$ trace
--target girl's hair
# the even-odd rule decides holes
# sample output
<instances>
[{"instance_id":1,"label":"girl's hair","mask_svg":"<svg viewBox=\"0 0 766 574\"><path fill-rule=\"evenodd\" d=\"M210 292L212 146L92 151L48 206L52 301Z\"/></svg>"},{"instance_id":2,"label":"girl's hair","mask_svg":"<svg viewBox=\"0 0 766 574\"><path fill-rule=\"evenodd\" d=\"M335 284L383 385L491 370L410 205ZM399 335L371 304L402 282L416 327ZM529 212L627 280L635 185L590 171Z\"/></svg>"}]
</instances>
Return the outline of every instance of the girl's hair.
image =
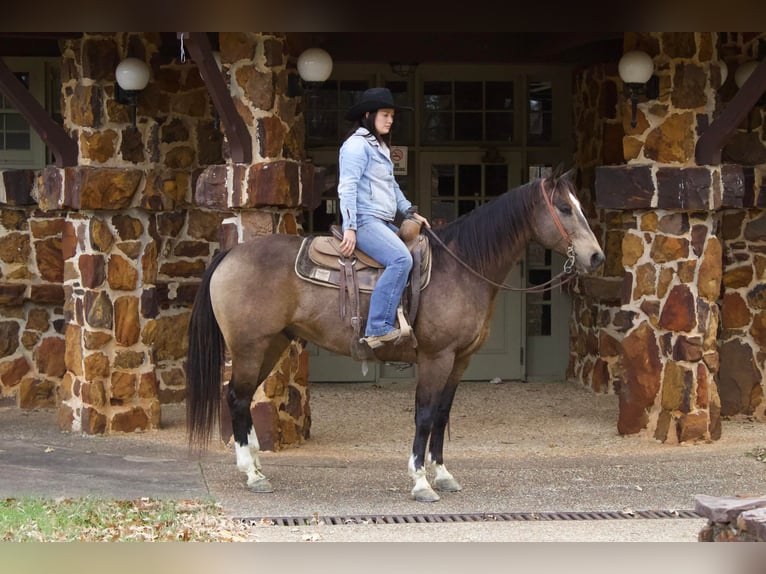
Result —
<instances>
[{"instance_id":1,"label":"girl's hair","mask_svg":"<svg viewBox=\"0 0 766 574\"><path fill-rule=\"evenodd\" d=\"M388 134L381 136L375 128L375 120L378 110L374 110L369 113L369 116L363 115L356 121L344 137L343 142L355 133L358 128L361 127L367 130L371 136L375 138L379 143L387 145L390 149L391 145L391 130Z\"/></svg>"}]
</instances>

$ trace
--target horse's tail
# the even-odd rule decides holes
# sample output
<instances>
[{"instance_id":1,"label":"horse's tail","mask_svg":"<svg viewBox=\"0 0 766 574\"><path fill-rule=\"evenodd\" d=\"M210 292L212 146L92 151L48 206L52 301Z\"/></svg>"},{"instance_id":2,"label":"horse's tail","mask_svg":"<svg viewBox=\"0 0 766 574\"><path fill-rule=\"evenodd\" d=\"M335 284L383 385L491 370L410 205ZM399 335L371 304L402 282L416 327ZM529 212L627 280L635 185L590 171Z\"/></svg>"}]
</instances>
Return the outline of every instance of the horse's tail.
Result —
<instances>
[{"instance_id":1,"label":"horse's tail","mask_svg":"<svg viewBox=\"0 0 766 574\"><path fill-rule=\"evenodd\" d=\"M187 426L190 447L196 447L201 450L207 446L219 414L221 395L222 366L224 358L224 341L222 333L213 312L210 297L210 279L228 251L222 251L215 255L203 277L194 301L188 331L188 348L186 362L186 378Z\"/></svg>"}]
</instances>

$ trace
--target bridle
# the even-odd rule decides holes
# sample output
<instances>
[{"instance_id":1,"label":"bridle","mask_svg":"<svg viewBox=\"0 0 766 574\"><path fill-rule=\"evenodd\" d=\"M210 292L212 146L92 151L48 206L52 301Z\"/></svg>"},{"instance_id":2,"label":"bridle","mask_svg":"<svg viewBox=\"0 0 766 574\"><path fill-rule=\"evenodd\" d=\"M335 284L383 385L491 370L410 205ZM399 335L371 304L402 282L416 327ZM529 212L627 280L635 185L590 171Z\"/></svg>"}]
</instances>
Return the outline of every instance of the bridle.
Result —
<instances>
[{"instance_id":1,"label":"bridle","mask_svg":"<svg viewBox=\"0 0 766 574\"><path fill-rule=\"evenodd\" d=\"M552 188L549 195L545 188L546 179L542 179L540 189L548 209L557 228L568 245L567 250L567 259L564 264L562 272L544 283L526 288L514 287L505 283L498 283L491 280L481 274L467 264L444 243L430 228L426 227L426 231L435 242L439 245L461 265L475 276L500 289L511 291L533 293L539 293L550 291L556 287L560 288L574 279L576 275L574 270L575 256L572 239L563 226L557 213L552 200L556 188Z\"/></svg>"}]
</instances>

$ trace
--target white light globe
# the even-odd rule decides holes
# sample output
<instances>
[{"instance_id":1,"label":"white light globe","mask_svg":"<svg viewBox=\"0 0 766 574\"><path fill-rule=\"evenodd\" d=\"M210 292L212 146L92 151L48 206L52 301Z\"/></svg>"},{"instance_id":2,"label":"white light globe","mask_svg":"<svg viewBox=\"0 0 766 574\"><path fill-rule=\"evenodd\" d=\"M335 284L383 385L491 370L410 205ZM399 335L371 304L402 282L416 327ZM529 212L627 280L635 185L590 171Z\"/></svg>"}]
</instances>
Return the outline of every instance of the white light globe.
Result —
<instances>
[{"instance_id":1,"label":"white light globe","mask_svg":"<svg viewBox=\"0 0 766 574\"><path fill-rule=\"evenodd\" d=\"M723 86L728 76L728 67L724 60L720 60L718 64L720 68L720 85Z\"/></svg>"},{"instance_id":2,"label":"white light globe","mask_svg":"<svg viewBox=\"0 0 766 574\"><path fill-rule=\"evenodd\" d=\"M759 63L758 61L752 60L740 65L737 69L735 73L735 82L738 87L741 87L745 83Z\"/></svg>"},{"instance_id":3,"label":"white light globe","mask_svg":"<svg viewBox=\"0 0 766 574\"><path fill-rule=\"evenodd\" d=\"M147 64L143 61L136 58L129 57L121 61L118 65L115 71L116 81L123 90L130 91L139 91L144 89L148 83L150 75L150 70Z\"/></svg>"},{"instance_id":4,"label":"white light globe","mask_svg":"<svg viewBox=\"0 0 766 574\"><path fill-rule=\"evenodd\" d=\"M639 50L635 50L627 52L623 55L618 64L618 71L621 78L625 83L635 83L642 84L647 82L652 76L654 69L652 58L644 52Z\"/></svg>"},{"instance_id":5,"label":"white light globe","mask_svg":"<svg viewBox=\"0 0 766 574\"><path fill-rule=\"evenodd\" d=\"M332 71L333 65L332 59L328 52L320 48L309 48L300 55L297 61L297 67L300 77L307 82L323 82L328 79Z\"/></svg>"}]
</instances>

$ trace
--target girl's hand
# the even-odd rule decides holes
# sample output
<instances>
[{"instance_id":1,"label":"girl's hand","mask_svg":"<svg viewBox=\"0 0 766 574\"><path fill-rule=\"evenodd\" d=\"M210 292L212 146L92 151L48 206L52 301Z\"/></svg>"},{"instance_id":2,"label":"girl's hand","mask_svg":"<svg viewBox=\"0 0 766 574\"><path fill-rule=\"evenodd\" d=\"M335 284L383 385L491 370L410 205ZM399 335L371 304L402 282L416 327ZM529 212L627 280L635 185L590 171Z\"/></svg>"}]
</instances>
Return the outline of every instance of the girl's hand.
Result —
<instances>
[{"instance_id":1,"label":"girl's hand","mask_svg":"<svg viewBox=\"0 0 766 574\"><path fill-rule=\"evenodd\" d=\"M344 231L343 238L340 244L341 252L344 256L348 257L352 255L355 249L356 243L356 234L355 230L348 229Z\"/></svg>"},{"instance_id":2,"label":"girl's hand","mask_svg":"<svg viewBox=\"0 0 766 574\"><path fill-rule=\"evenodd\" d=\"M419 223L424 225L428 228L430 229L430 225L427 219L418 213L416 212L412 214L412 218Z\"/></svg>"}]
</instances>

